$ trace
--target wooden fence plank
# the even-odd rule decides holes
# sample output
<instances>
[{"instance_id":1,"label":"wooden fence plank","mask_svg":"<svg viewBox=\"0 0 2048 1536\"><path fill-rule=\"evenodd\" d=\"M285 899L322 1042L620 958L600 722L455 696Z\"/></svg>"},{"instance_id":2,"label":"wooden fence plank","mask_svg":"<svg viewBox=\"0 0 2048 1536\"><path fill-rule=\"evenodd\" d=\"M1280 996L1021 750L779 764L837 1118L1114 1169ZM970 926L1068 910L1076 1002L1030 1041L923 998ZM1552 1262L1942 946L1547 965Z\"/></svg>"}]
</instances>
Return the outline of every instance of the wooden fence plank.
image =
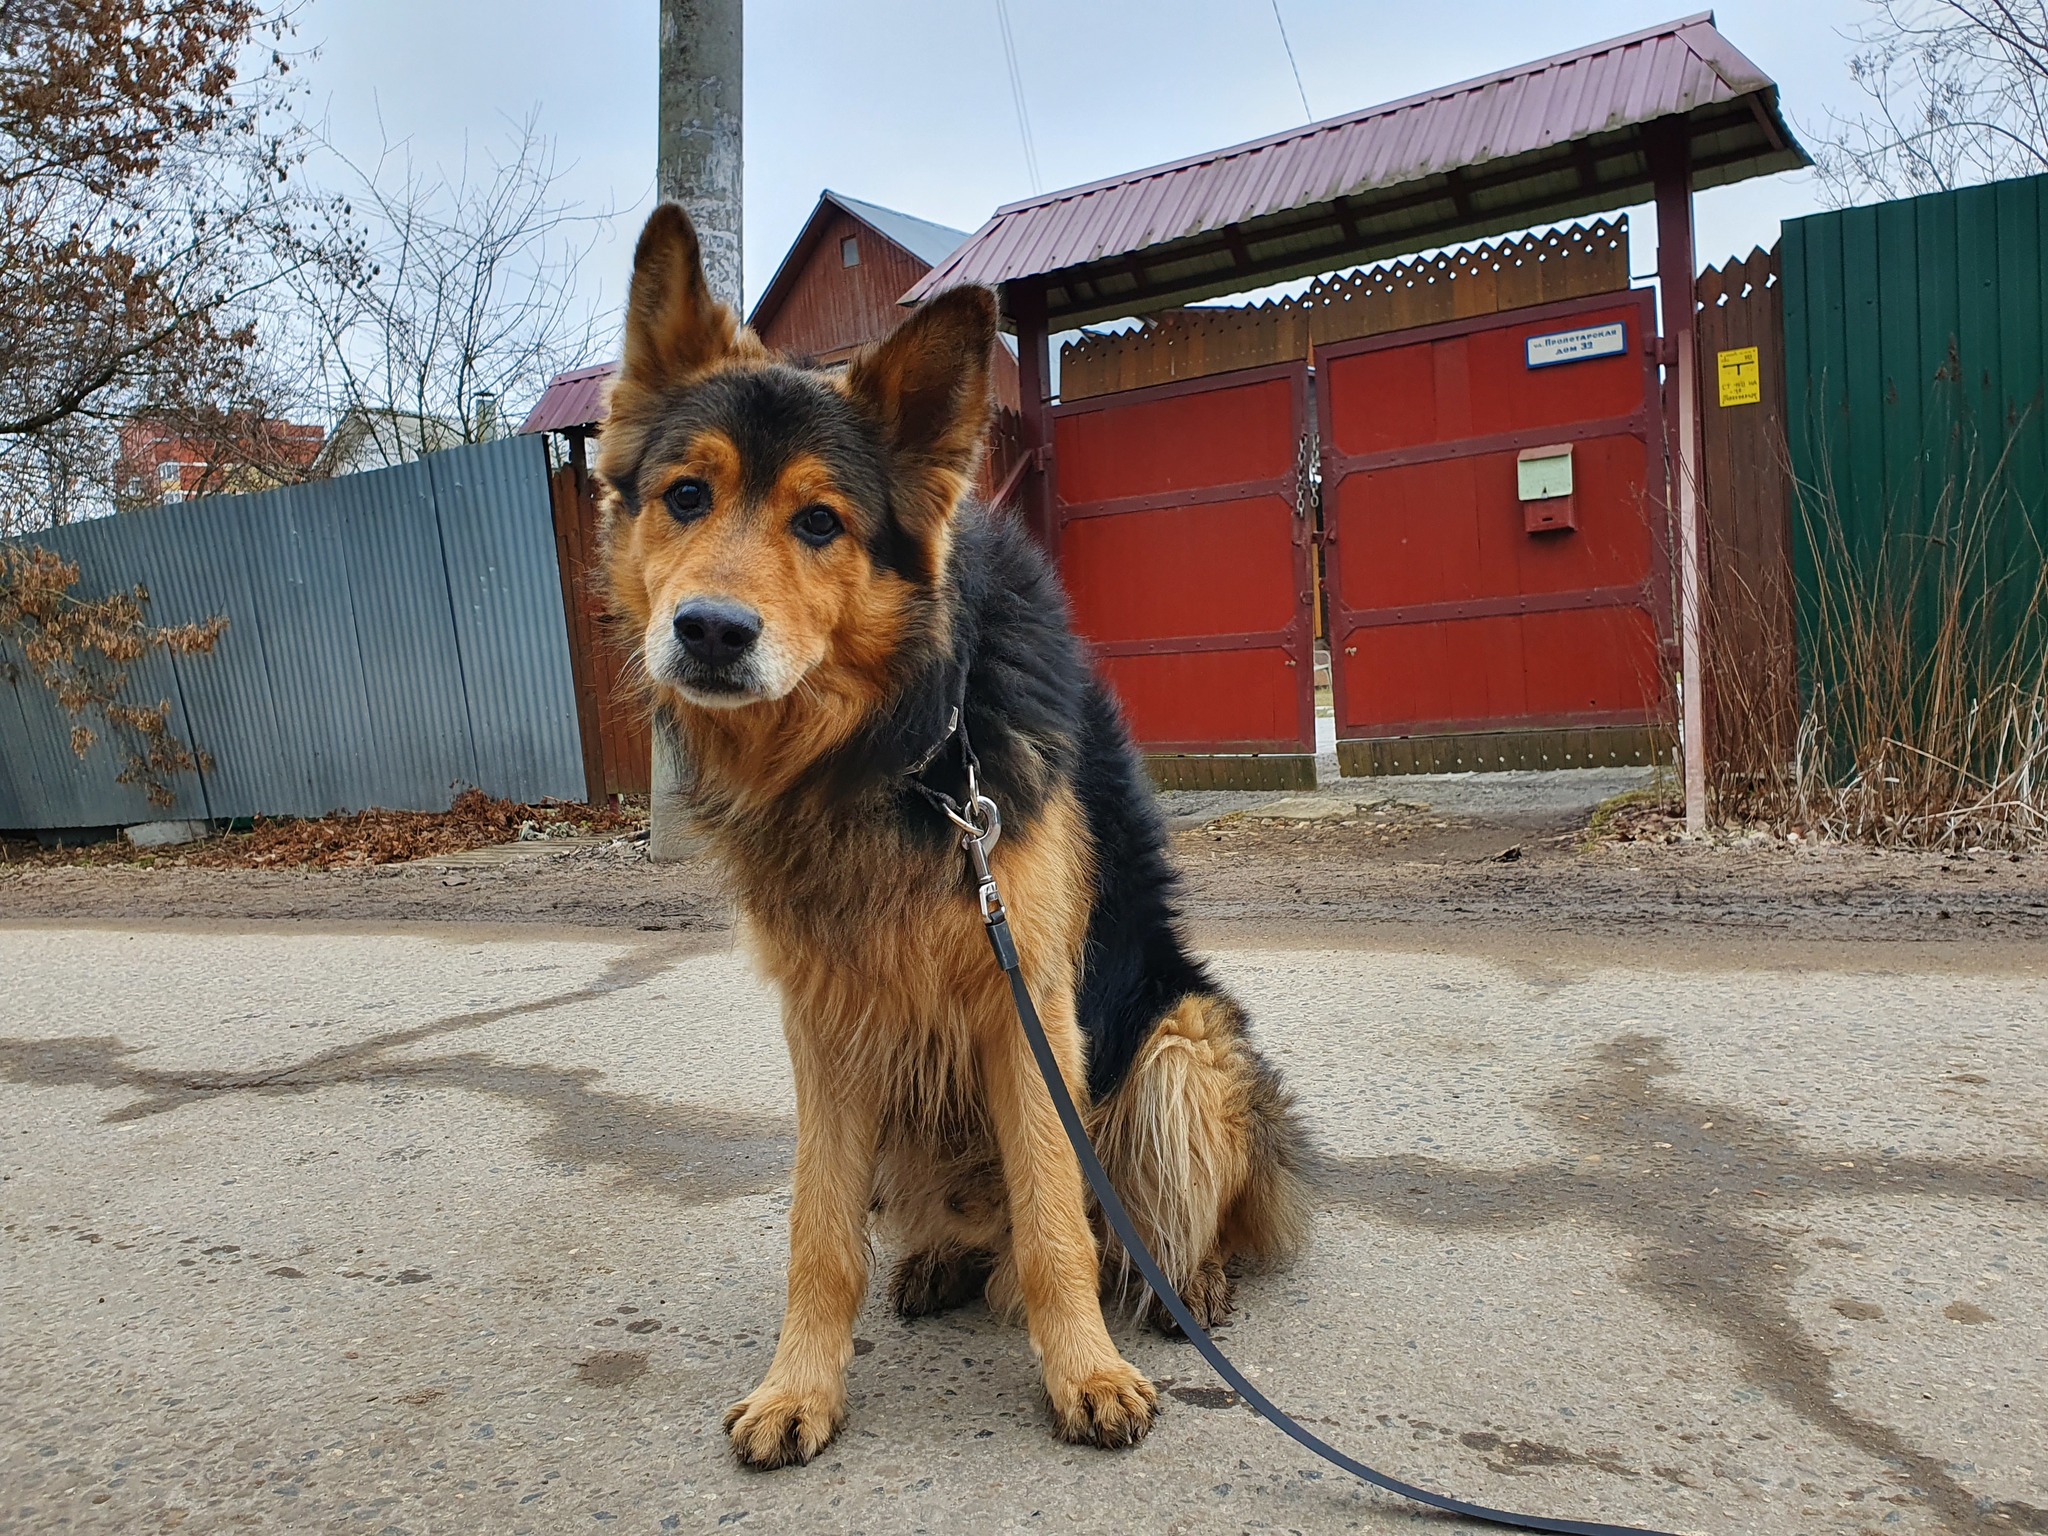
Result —
<instances>
[{"instance_id":1,"label":"wooden fence plank","mask_svg":"<svg viewBox=\"0 0 2048 1536\"><path fill-rule=\"evenodd\" d=\"M1778 254L1775 248L1705 271L1697 284L1706 558L1705 616L1710 745L1735 732L1788 754L1796 735L1798 706L1790 521L1791 501L1790 460L1785 436L1784 337ZM1722 404L1722 358L1755 348L1756 401Z\"/></svg>"}]
</instances>

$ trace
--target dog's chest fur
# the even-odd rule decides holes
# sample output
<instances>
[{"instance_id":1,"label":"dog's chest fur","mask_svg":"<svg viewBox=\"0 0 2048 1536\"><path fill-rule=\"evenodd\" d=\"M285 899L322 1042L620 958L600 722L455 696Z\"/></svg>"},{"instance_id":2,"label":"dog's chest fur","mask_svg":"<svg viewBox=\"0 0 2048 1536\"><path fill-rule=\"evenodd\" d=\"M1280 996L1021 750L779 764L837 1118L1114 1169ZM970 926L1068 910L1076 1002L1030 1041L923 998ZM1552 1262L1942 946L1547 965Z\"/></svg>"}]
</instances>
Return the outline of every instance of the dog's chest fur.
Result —
<instances>
[{"instance_id":1,"label":"dog's chest fur","mask_svg":"<svg viewBox=\"0 0 2048 1536\"><path fill-rule=\"evenodd\" d=\"M920 836L880 794L820 811L791 808L776 816L725 815L706 826L732 880L749 946L784 994L785 1030L838 1054L893 1100L902 1081L914 1078L925 1098L935 1067L951 1078L974 1040L988 1029L1009 1028L1006 985L992 955L957 845ZM1088 917L1089 862L1079 812L1070 795L1059 794L1026 827L1000 841L992 858L1032 984L1072 994Z\"/></svg>"}]
</instances>

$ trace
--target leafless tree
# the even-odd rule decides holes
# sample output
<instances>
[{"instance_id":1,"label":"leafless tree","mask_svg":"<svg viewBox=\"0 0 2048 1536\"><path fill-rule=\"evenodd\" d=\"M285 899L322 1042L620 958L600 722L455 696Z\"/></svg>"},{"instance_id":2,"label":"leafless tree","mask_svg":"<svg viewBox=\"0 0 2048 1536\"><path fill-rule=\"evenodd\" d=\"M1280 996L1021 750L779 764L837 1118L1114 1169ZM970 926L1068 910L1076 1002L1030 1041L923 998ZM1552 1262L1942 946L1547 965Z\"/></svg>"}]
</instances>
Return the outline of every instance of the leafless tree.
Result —
<instances>
[{"instance_id":1,"label":"leafless tree","mask_svg":"<svg viewBox=\"0 0 2048 1536\"><path fill-rule=\"evenodd\" d=\"M1832 115L1816 160L1826 196L1837 205L1930 192L1995 179L2048 171L2048 0L1870 0L1872 16L1851 34L1857 48L1850 61L1851 76L1869 100L1866 111Z\"/></svg>"},{"instance_id":2,"label":"leafless tree","mask_svg":"<svg viewBox=\"0 0 2048 1536\"><path fill-rule=\"evenodd\" d=\"M298 193L288 186L300 143L288 112L287 58L262 46L283 44L289 17L248 0L0 0L0 534L31 532L109 507L118 424L152 412L188 411L249 393L248 363L256 340L251 301L275 275L278 250L267 229L272 210Z\"/></svg>"},{"instance_id":3,"label":"leafless tree","mask_svg":"<svg viewBox=\"0 0 2048 1536\"><path fill-rule=\"evenodd\" d=\"M609 211L587 209L564 191L570 175L532 116L511 123L502 149L462 163L451 176L421 169L404 144L387 145L373 165L361 167L331 148L321 158L346 202L345 212L297 227L294 248L322 253L310 264L291 263L282 291L291 297L310 357L309 375L338 431L352 440L335 444L347 468L399 462L444 447L505 434L511 412L526 407L555 372L587 362L609 343L612 323L578 281L584 259L603 234Z\"/></svg>"}]
</instances>

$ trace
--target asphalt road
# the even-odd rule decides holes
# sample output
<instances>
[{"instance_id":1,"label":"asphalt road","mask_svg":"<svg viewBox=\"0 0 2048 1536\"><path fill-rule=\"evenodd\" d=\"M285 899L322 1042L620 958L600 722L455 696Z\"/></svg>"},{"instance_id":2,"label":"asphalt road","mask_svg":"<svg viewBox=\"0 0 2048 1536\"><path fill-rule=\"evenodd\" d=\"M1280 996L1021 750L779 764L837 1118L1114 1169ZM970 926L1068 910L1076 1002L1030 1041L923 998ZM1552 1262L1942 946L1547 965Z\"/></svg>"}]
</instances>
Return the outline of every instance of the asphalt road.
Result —
<instances>
[{"instance_id":1,"label":"asphalt road","mask_svg":"<svg viewBox=\"0 0 2048 1536\"><path fill-rule=\"evenodd\" d=\"M1443 1528L1313 1462L1219 1392L1190 1348L1122 1326L1129 1356L1168 1387L1159 1428L1127 1454L1066 1448L1048 1434L1023 1334L976 1309L906 1327L872 1300L860 1323L848 1429L811 1468L758 1476L732 1465L717 1421L764 1367L778 1324L792 1102L771 1000L722 938L472 929L342 932L259 923L238 928L0 926L0 1528L12 1530L572 1531L1371 1531ZM1504 933L1365 942L1220 929L1204 933L1312 1118L1321 1204L1313 1249L1291 1272L1247 1280L1226 1345L1261 1385L1334 1441L1403 1476L1495 1504L1693 1532L2048 1532L2048 955L2039 944L1767 946L1729 931L1690 944Z\"/></svg>"}]
</instances>

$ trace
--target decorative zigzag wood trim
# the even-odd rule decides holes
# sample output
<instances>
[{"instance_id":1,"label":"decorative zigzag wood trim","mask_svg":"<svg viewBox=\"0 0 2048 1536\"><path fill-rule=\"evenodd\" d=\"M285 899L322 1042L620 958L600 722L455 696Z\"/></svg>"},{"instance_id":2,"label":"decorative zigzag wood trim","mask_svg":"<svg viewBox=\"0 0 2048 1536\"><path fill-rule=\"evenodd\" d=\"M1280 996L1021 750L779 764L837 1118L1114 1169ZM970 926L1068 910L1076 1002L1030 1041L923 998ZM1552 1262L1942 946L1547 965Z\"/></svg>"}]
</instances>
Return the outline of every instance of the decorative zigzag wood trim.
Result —
<instances>
[{"instance_id":1,"label":"decorative zigzag wood trim","mask_svg":"<svg viewBox=\"0 0 2048 1536\"><path fill-rule=\"evenodd\" d=\"M1248 306L1193 307L1160 312L1135 331L1088 335L1061 348L1061 400L1068 401L1313 356L1318 345L1628 288L1628 221L1625 215L1534 235L1472 246L1319 278L1301 295Z\"/></svg>"}]
</instances>

